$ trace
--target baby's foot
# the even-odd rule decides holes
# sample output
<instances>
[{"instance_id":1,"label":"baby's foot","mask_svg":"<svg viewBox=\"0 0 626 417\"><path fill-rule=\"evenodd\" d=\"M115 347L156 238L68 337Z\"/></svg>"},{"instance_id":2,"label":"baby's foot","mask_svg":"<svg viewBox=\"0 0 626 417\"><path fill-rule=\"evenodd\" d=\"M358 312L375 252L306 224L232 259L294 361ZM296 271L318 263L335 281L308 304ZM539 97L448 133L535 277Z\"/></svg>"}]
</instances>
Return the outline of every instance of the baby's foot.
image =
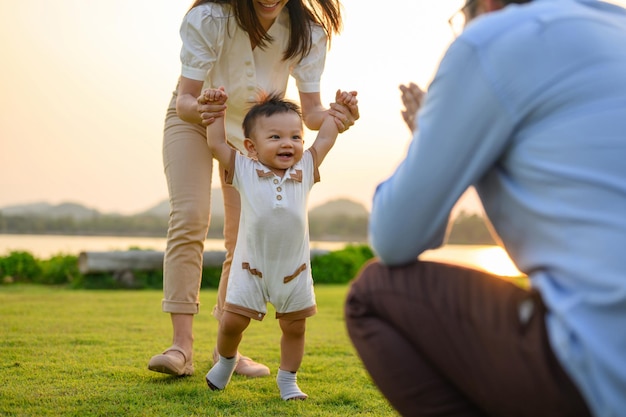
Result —
<instances>
[{"instance_id":1,"label":"baby's foot","mask_svg":"<svg viewBox=\"0 0 626 417\"><path fill-rule=\"evenodd\" d=\"M206 376L206 382L211 390L223 390L229 382L237 364L237 356L227 359L220 355L219 360L209 371Z\"/></svg>"},{"instance_id":2,"label":"baby's foot","mask_svg":"<svg viewBox=\"0 0 626 417\"><path fill-rule=\"evenodd\" d=\"M297 376L295 372L290 372L279 369L277 376L277 383L280 390L281 398L284 400L304 400L308 398L307 394L301 391L297 384Z\"/></svg>"}]
</instances>

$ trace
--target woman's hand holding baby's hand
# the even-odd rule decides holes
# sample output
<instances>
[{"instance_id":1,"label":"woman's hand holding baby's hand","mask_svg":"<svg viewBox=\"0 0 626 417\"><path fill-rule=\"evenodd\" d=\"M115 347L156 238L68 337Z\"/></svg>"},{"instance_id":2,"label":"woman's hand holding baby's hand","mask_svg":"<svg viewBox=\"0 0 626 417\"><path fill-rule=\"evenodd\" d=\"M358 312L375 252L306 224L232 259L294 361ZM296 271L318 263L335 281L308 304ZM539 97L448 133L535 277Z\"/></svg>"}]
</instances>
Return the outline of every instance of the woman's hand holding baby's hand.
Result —
<instances>
[{"instance_id":1,"label":"woman's hand holding baby's hand","mask_svg":"<svg viewBox=\"0 0 626 417\"><path fill-rule=\"evenodd\" d=\"M224 116L227 107L225 103L229 97L222 86L218 89L205 89L197 100L197 109L201 119L202 126L207 126L213 123L218 118Z\"/></svg>"},{"instance_id":2,"label":"woman's hand holding baby's hand","mask_svg":"<svg viewBox=\"0 0 626 417\"><path fill-rule=\"evenodd\" d=\"M353 91L349 92L337 90L336 95L335 102L330 104L329 114L334 117L339 133L342 133L348 130L350 126L354 125L355 121L359 119L360 116L358 107L357 92Z\"/></svg>"}]
</instances>

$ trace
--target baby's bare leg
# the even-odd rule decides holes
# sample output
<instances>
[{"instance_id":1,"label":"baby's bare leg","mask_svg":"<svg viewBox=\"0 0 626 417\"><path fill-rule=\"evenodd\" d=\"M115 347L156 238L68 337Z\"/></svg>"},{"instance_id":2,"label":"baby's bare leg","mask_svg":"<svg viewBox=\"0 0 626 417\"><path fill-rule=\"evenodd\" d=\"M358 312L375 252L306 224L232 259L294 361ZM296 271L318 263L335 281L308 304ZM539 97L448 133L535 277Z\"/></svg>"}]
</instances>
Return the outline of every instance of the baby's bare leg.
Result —
<instances>
[{"instance_id":1,"label":"baby's bare leg","mask_svg":"<svg viewBox=\"0 0 626 417\"><path fill-rule=\"evenodd\" d=\"M306 324L306 319L290 321L279 319L280 326L282 331L281 344L281 354L280 369L291 372L296 372L300 367L304 353L305 334Z\"/></svg>"}]
</instances>

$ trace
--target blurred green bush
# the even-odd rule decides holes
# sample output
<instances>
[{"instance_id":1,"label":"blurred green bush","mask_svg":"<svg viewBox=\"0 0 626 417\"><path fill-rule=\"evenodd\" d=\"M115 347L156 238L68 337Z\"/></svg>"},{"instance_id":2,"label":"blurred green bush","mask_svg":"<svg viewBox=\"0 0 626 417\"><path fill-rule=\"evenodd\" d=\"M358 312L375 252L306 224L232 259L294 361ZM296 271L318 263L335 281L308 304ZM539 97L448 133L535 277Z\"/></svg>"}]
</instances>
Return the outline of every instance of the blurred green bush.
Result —
<instances>
[{"instance_id":1,"label":"blurred green bush","mask_svg":"<svg viewBox=\"0 0 626 417\"><path fill-rule=\"evenodd\" d=\"M0 283L6 285L17 283L31 283L47 285L64 285L71 288L92 289L162 289L163 283L163 270L145 271L122 271L115 273L105 273L81 274L78 268L78 256L59 254L45 260L38 260L32 254L22 251L14 251L5 256L0 256ZM316 284L341 284L348 283L356 274L365 262L374 257L371 249L366 245L349 245L343 249L316 256L311 259L311 265L313 277ZM221 267L203 268L201 287L206 288L218 288L221 272Z\"/></svg>"}]
</instances>

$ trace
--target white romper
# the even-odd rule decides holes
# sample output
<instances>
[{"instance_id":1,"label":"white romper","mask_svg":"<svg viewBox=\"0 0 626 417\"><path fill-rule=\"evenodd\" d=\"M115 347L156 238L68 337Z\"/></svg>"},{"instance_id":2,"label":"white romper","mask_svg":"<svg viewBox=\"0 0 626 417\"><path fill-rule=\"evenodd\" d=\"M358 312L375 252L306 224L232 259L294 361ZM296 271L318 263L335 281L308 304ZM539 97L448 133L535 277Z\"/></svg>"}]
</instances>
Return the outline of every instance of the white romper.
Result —
<instances>
[{"instance_id":1,"label":"white romper","mask_svg":"<svg viewBox=\"0 0 626 417\"><path fill-rule=\"evenodd\" d=\"M309 149L304 152L301 160L287 171L282 179L264 165L233 150L233 162L225 180L239 191L241 198L241 213L237 241L231 268L224 309L262 321L267 311L267 302L272 303L276 310L276 316L295 319L308 317L316 313L316 304L311 273L307 206L309 193L313 185L319 178L314 149Z\"/></svg>"}]
</instances>

